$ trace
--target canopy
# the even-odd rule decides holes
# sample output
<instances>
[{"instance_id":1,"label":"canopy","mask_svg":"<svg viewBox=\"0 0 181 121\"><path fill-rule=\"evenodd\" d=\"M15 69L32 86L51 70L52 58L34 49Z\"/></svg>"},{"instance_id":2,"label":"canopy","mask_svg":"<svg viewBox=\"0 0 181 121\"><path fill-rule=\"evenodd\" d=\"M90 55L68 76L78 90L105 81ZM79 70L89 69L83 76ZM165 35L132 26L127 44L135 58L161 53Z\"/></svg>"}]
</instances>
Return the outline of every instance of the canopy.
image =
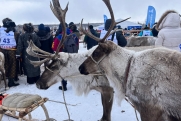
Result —
<instances>
[{"instance_id":1,"label":"canopy","mask_svg":"<svg viewBox=\"0 0 181 121\"><path fill-rule=\"evenodd\" d=\"M129 30L133 28L136 29L134 28L138 29L137 28L141 29L142 25L140 24L139 24L132 22L128 21L124 21L124 22L117 24L117 26L120 25L122 29L127 28ZM101 25L96 27L98 30L103 30L104 28L104 24ZM115 22L120 21L124 19L120 19L116 20L117 21Z\"/></svg>"}]
</instances>

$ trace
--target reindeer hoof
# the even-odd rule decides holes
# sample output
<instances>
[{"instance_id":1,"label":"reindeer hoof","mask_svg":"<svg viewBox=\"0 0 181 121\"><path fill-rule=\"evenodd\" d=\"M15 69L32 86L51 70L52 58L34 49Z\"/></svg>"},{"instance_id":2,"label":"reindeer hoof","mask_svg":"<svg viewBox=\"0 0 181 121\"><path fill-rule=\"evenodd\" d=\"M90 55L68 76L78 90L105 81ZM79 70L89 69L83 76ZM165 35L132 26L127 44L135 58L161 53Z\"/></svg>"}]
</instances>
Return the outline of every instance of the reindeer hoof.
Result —
<instances>
[{"instance_id":1,"label":"reindeer hoof","mask_svg":"<svg viewBox=\"0 0 181 121\"><path fill-rule=\"evenodd\" d=\"M7 87L6 86L5 90L9 90L11 88Z\"/></svg>"}]
</instances>

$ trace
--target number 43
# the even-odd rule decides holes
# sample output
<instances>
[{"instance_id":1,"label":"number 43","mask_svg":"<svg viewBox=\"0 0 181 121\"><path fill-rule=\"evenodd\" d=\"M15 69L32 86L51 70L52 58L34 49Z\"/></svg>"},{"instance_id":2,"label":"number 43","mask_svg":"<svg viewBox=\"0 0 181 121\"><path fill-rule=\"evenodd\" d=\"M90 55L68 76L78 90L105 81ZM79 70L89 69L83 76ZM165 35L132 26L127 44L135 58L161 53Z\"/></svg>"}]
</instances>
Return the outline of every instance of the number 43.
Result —
<instances>
[{"instance_id":1,"label":"number 43","mask_svg":"<svg viewBox=\"0 0 181 121\"><path fill-rule=\"evenodd\" d=\"M10 43L10 39L8 38L4 38L3 42L6 43Z\"/></svg>"}]
</instances>

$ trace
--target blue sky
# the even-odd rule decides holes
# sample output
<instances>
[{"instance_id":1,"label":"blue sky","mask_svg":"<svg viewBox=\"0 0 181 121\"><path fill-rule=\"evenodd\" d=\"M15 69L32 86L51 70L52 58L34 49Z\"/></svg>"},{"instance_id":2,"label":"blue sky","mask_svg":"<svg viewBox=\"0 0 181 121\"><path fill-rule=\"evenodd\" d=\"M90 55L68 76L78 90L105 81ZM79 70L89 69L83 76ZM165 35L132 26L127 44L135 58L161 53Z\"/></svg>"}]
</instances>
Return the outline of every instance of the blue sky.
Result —
<instances>
[{"instance_id":1,"label":"blue sky","mask_svg":"<svg viewBox=\"0 0 181 121\"><path fill-rule=\"evenodd\" d=\"M30 23L37 24L43 23L46 24L56 24L60 22L54 17L54 16L50 9L49 5L51 0L0 0L0 6L1 4L0 11L0 20L7 17L11 18L17 24L22 24L32 22ZM172 9L177 11L177 12L181 11L181 0L149 0L151 1L145 0L110 0L112 5L112 6L115 16L116 19L122 18L123 19L128 17L132 18L128 21L140 22L144 22L146 18L147 10L148 6L151 5L155 7L157 13L156 20L157 21L163 13L164 11ZM108 11L105 5L102 0L59 0L63 9L66 5L68 1L69 3L69 9L67 13L66 20L67 24L68 23L72 21L76 23L80 22L83 17L85 23L91 22L89 23L96 22L103 22L103 14L106 14L109 18L110 16ZM1 23L0 23L1 26L3 24Z\"/></svg>"}]
</instances>

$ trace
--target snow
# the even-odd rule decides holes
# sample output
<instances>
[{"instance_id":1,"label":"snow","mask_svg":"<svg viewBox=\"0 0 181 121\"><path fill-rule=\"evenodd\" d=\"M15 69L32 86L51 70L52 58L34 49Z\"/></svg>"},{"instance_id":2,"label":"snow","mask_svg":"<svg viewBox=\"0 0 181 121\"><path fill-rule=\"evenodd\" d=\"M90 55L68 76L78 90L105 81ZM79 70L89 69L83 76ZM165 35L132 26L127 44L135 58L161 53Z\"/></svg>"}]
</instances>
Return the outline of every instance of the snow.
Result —
<instances>
[{"instance_id":1,"label":"snow","mask_svg":"<svg viewBox=\"0 0 181 121\"><path fill-rule=\"evenodd\" d=\"M68 109L70 114L70 118L75 121L95 121L99 120L102 116L103 112L101 101L101 96L99 92L95 91L91 91L86 97L84 96L76 96L73 91L70 83L69 82L67 86L68 90L65 93L66 102L71 105L68 105ZM60 82L52 86L47 90L41 90L37 88L36 88L35 84L31 85L27 84L26 80L26 76L19 76L19 81L20 85L16 87L11 88L5 93L9 94L18 93L37 94L43 97L47 97L51 100L63 102L63 96L62 91L57 88L60 86ZM112 120L113 121L121 121L119 120L126 121L137 121L134 109L131 105L124 100L121 105L122 106L118 106L114 100L111 116ZM49 113L50 118L54 118L58 121L62 121L68 119L68 115L64 104L52 102L49 101L45 103L45 105ZM45 120L45 115L42 108L40 107L36 109L31 113L33 118L34 119ZM17 121L17 119L14 119L4 115L2 121ZM80 51L78 52L82 52L86 51L86 48L83 48L83 44L81 42L80 47ZM70 106L72 105L76 105L74 106Z\"/></svg>"}]
</instances>

